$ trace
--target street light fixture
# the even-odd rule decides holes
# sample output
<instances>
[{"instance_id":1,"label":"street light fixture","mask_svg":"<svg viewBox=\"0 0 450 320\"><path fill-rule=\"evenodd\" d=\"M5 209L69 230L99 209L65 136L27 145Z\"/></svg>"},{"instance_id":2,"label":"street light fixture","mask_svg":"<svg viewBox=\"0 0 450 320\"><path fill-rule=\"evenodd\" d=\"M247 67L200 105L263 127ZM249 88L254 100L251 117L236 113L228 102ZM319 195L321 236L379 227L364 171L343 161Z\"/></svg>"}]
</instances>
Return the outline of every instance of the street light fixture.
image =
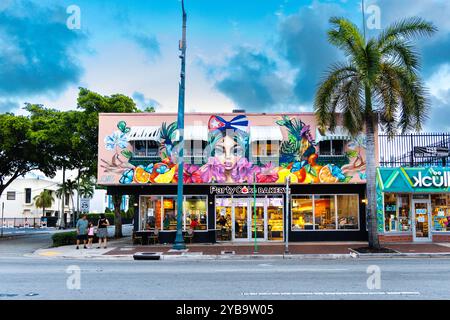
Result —
<instances>
[{"instance_id":1,"label":"street light fixture","mask_svg":"<svg viewBox=\"0 0 450 320\"><path fill-rule=\"evenodd\" d=\"M183 188L184 180L183 182L184 170L184 122L185 100L185 76L186 54L186 25L187 17L184 5L184 0L182 0L182 12L183 16L182 39L180 42L180 48L181 53L180 57L181 61L181 70L179 88L178 113L178 119L177 124L179 135L178 173L177 196L177 228L175 241L173 247L176 250L182 250L186 249L182 232L183 212Z\"/></svg>"}]
</instances>

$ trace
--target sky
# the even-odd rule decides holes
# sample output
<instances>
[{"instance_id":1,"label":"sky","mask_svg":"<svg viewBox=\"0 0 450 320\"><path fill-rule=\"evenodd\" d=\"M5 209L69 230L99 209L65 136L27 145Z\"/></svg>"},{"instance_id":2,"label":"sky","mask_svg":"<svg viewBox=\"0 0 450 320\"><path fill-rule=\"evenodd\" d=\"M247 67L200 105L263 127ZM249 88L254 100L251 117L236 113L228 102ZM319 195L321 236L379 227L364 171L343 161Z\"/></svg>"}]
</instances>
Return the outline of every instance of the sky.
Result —
<instances>
[{"instance_id":1,"label":"sky","mask_svg":"<svg viewBox=\"0 0 450 320\"><path fill-rule=\"evenodd\" d=\"M61 110L75 109L78 87L84 87L105 95L120 93L132 97L140 108L154 106L158 112L177 112L177 106L180 65L178 42L181 36L180 0L0 0L0 112L24 113L23 103L35 103ZM318 83L329 66L343 60L341 53L327 42L326 32L329 27L329 17L342 16L350 19L362 28L361 0L186 0L188 19L187 74L186 87L186 111L196 112L231 111L238 108L251 112L312 111L312 102ZM424 130L437 132L450 130L450 19L450 0L366 0L366 19L373 21L375 9L379 7L381 29L401 18L420 16L434 23L439 30L432 38L421 38L416 43L422 56L422 76L429 90L432 109ZM368 25L368 36L375 35L380 31L377 26ZM79 9L79 19L72 20L73 6Z\"/></svg>"}]
</instances>

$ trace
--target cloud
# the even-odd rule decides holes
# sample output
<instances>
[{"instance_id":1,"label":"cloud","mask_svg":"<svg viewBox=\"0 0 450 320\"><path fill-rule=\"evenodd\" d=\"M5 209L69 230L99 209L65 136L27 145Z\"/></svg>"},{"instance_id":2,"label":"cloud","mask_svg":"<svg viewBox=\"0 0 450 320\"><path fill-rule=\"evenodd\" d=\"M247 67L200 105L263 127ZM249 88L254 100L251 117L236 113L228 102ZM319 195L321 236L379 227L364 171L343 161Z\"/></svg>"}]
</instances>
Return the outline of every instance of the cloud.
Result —
<instances>
[{"instance_id":1,"label":"cloud","mask_svg":"<svg viewBox=\"0 0 450 320\"><path fill-rule=\"evenodd\" d=\"M160 103L157 101L151 98L146 98L144 94L140 92L134 92L132 96L138 107L139 108L142 110L144 110L148 107L154 107L156 111L160 111L159 108L162 107Z\"/></svg>"},{"instance_id":2,"label":"cloud","mask_svg":"<svg viewBox=\"0 0 450 320\"><path fill-rule=\"evenodd\" d=\"M3 113L12 111L18 108L19 108L19 103L17 103L17 101L6 99L7 100L1 99L0 100L0 113Z\"/></svg>"},{"instance_id":3,"label":"cloud","mask_svg":"<svg viewBox=\"0 0 450 320\"><path fill-rule=\"evenodd\" d=\"M139 33L137 34L133 34L131 37L140 48L143 49L147 57L151 59L160 56L160 46L159 42L155 36L143 34L144 33Z\"/></svg>"},{"instance_id":4,"label":"cloud","mask_svg":"<svg viewBox=\"0 0 450 320\"><path fill-rule=\"evenodd\" d=\"M22 95L30 96L45 93L54 93L65 89L72 84L77 84L80 80L83 71L77 59L76 54L85 40L85 35L78 30L69 30L66 25L67 14L65 8L58 6L46 7L40 6L29 1L10 1L10 5L0 11L0 94L7 97Z\"/></svg>"},{"instance_id":5,"label":"cloud","mask_svg":"<svg viewBox=\"0 0 450 320\"><path fill-rule=\"evenodd\" d=\"M208 65L208 74L213 77L215 82L214 87L234 101L237 107L245 109L248 111L262 111L273 110L279 105L288 101L291 96L290 85L278 72L278 66L275 60L271 58L266 54L250 47L238 47L231 55L227 56L224 63L220 65Z\"/></svg>"},{"instance_id":6,"label":"cloud","mask_svg":"<svg viewBox=\"0 0 450 320\"><path fill-rule=\"evenodd\" d=\"M327 40L327 31L330 27L328 22L330 17L343 14L343 10L339 5L314 2L311 6L307 6L301 7L297 13L282 17L278 29L278 38L275 46L280 54L295 68L299 71L295 80L295 84L294 91L297 98L301 103L312 103L315 92L318 84L329 65L343 59L338 50L329 44Z\"/></svg>"},{"instance_id":7,"label":"cloud","mask_svg":"<svg viewBox=\"0 0 450 320\"><path fill-rule=\"evenodd\" d=\"M450 131L450 63L448 64L444 64L439 67L438 71L431 76L427 82L427 85L430 89L432 108L429 121L426 124L426 129L430 131Z\"/></svg>"}]
</instances>

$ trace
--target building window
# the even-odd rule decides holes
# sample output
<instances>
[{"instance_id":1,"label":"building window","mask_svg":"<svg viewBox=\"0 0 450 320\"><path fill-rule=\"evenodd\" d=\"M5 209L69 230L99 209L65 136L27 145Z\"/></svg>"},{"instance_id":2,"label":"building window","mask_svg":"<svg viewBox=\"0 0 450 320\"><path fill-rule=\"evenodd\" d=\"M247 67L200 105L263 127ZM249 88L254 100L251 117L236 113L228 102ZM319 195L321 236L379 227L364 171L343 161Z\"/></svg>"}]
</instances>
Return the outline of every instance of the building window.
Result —
<instances>
[{"instance_id":1,"label":"building window","mask_svg":"<svg viewBox=\"0 0 450 320\"><path fill-rule=\"evenodd\" d=\"M220 231L217 232L217 240L220 241L224 240L226 241L232 239L232 199L228 197L217 197L215 201L216 217L216 229Z\"/></svg>"},{"instance_id":2,"label":"building window","mask_svg":"<svg viewBox=\"0 0 450 320\"><path fill-rule=\"evenodd\" d=\"M184 145L184 154L186 163L191 164L203 164L203 159L204 155L203 154L204 150L207 146L207 142L206 141L196 140L185 140Z\"/></svg>"},{"instance_id":3,"label":"building window","mask_svg":"<svg viewBox=\"0 0 450 320\"><path fill-rule=\"evenodd\" d=\"M69 197L70 199L69 194L65 194L64 201L64 205L67 206L69 205Z\"/></svg>"},{"instance_id":4,"label":"building window","mask_svg":"<svg viewBox=\"0 0 450 320\"><path fill-rule=\"evenodd\" d=\"M177 197L163 197L163 202L162 223L163 227L162 230L176 230L177 228L177 209L176 207Z\"/></svg>"},{"instance_id":5,"label":"building window","mask_svg":"<svg viewBox=\"0 0 450 320\"><path fill-rule=\"evenodd\" d=\"M305 230L314 230L313 211L313 201L312 196L293 196L292 201L292 231Z\"/></svg>"},{"instance_id":6,"label":"building window","mask_svg":"<svg viewBox=\"0 0 450 320\"><path fill-rule=\"evenodd\" d=\"M331 230L336 229L336 219L335 200L335 196L314 196L314 215L316 228L319 230Z\"/></svg>"},{"instance_id":7,"label":"building window","mask_svg":"<svg viewBox=\"0 0 450 320\"><path fill-rule=\"evenodd\" d=\"M403 232L410 231L410 196L406 194L390 194L388 193L384 195L384 204L385 226L385 232Z\"/></svg>"},{"instance_id":8,"label":"building window","mask_svg":"<svg viewBox=\"0 0 450 320\"><path fill-rule=\"evenodd\" d=\"M319 147L320 155L331 156L340 156L344 155L344 141L342 140L328 140L324 141L320 141L319 143Z\"/></svg>"},{"instance_id":9,"label":"building window","mask_svg":"<svg viewBox=\"0 0 450 320\"><path fill-rule=\"evenodd\" d=\"M7 194L7 200L15 200L16 198L16 192L12 191L8 191Z\"/></svg>"},{"instance_id":10,"label":"building window","mask_svg":"<svg viewBox=\"0 0 450 320\"><path fill-rule=\"evenodd\" d=\"M358 222L359 218L359 199L358 195L337 195L338 222L338 229L359 229L359 224Z\"/></svg>"},{"instance_id":11,"label":"building window","mask_svg":"<svg viewBox=\"0 0 450 320\"><path fill-rule=\"evenodd\" d=\"M432 215L432 219L433 231L442 232L446 231L450 231L450 195L446 194L439 194L435 195L431 195Z\"/></svg>"},{"instance_id":12,"label":"building window","mask_svg":"<svg viewBox=\"0 0 450 320\"><path fill-rule=\"evenodd\" d=\"M207 221L207 200L206 196L186 196L184 203L184 230L191 228L198 230L208 230Z\"/></svg>"},{"instance_id":13,"label":"building window","mask_svg":"<svg viewBox=\"0 0 450 320\"><path fill-rule=\"evenodd\" d=\"M137 140L139 141L135 141L132 143L133 149L133 153L134 157L157 157L159 153L159 146L158 142L152 140L148 141L141 141Z\"/></svg>"},{"instance_id":14,"label":"building window","mask_svg":"<svg viewBox=\"0 0 450 320\"><path fill-rule=\"evenodd\" d=\"M30 204L31 202L31 188L25 188L25 202L26 204Z\"/></svg>"},{"instance_id":15,"label":"building window","mask_svg":"<svg viewBox=\"0 0 450 320\"><path fill-rule=\"evenodd\" d=\"M141 197L140 210L139 214L140 216L140 230L147 230L156 228L161 230L162 203L162 199L159 195L158 197L151 196L147 197Z\"/></svg>"}]
</instances>

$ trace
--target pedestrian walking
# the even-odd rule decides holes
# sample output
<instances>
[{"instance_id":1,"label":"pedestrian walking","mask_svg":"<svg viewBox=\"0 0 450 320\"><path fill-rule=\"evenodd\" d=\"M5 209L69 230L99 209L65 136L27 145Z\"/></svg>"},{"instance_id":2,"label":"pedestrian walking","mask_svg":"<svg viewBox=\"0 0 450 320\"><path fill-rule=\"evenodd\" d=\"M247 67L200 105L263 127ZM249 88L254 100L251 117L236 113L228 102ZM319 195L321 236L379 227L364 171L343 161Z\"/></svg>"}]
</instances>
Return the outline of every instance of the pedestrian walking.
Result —
<instances>
[{"instance_id":1,"label":"pedestrian walking","mask_svg":"<svg viewBox=\"0 0 450 320\"><path fill-rule=\"evenodd\" d=\"M108 220L105 215L106 214L101 214L98 222L97 231L97 236L99 239L99 244L98 249L100 249L102 245L102 241L103 241L105 250L107 247L107 238L108 234L107 227L110 225Z\"/></svg>"},{"instance_id":2,"label":"pedestrian walking","mask_svg":"<svg viewBox=\"0 0 450 320\"><path fill-rule=\"evenodd\" d=\"M95 228L93 223L91 222L89 222L88 227L88 234L87 232L88 239L88 245L87 245L89 249L91 249L93 245L94 235L95 237Z\"/></svg>"},{"instance_id":3,"label":"pedestrian walking","mask_svg":"<svg viewBox=\"0 0 450 320\"><path fill-rule=\"evenodd\" d=\"M87 216L84 214L77 222L76 226L77 238L77 244L76 248L77 250L79 249L80 241L83 241L84 249L87 249L86 245L87 241L88 225Z\"/></svg>"}]
</instances>

